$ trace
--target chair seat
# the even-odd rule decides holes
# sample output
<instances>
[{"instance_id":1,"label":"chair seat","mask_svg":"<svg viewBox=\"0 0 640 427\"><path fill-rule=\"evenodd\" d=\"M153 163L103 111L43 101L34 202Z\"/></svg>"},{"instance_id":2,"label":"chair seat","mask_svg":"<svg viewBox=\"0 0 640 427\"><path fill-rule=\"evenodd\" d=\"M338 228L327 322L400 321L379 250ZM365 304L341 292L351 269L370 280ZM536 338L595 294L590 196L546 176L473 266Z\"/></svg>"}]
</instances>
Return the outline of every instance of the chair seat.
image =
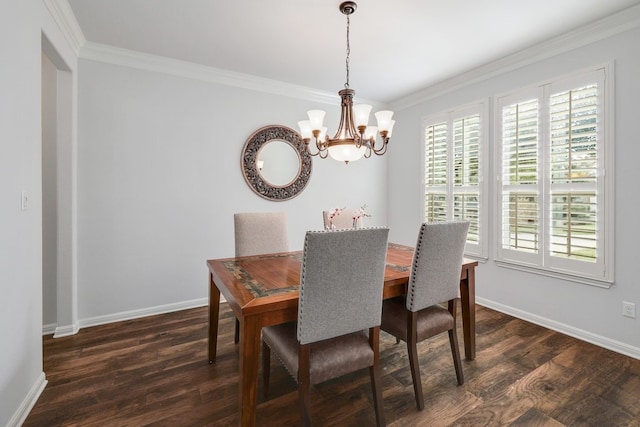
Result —
<instances>
[{"instance_id":1,"label":"chair seat","mask_svg":"<svg viewBox=\"0 0 640 427\"><path fill-rule=\"evenodd\" d=\"M310 344L310 378L311 384L317 384L341 376L359 369L367 368L373 364L374 353L370 345L367 334L362 331ZM263 328L262 332L263 340L279 357L285 367L294 378L298 378L298 350L300 345L296 338L297 322L291 322L285 324Z\"/></svg>"},{"instance_id":2,"label":"chair seat","mask_svg":"<svg viewBox=\"0 0 640 427\"><path fill-rule=\"evenodd\" d=\"M449 330L453 327L454 319L448 310L439 305L434 305L418 311L417 324L417 341L421 341L433 336ZM383 302L383 314L382 318L381 329L406 342L407 340L407 315L406 300L403 296L398 298L388 299Z\"/></svg>"}]
</instances>

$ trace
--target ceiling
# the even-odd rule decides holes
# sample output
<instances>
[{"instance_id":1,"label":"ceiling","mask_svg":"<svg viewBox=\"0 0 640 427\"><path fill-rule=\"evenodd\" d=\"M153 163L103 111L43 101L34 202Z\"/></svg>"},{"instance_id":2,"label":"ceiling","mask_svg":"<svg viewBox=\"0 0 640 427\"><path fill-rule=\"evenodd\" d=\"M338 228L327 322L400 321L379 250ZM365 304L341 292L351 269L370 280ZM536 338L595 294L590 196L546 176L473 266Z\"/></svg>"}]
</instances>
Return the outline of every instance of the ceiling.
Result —
<instances>
[{"instance_id":1,"label":"ceiling","mask_svg":"<svg viewBox=\"0 0 640 427\"><path fill-rule=\"evenodd\" d=\"M87 41L180 60L293 84L334 94L345 85L346 17L338 10L339 0L246 0L240 1L198 0L68 0ZM350 87L356 90L356 97L390 103L423 88L539 43L637 4L640 0L397 0L360 0L357 11L351 17Z\"/></svg>"}]
</instances>

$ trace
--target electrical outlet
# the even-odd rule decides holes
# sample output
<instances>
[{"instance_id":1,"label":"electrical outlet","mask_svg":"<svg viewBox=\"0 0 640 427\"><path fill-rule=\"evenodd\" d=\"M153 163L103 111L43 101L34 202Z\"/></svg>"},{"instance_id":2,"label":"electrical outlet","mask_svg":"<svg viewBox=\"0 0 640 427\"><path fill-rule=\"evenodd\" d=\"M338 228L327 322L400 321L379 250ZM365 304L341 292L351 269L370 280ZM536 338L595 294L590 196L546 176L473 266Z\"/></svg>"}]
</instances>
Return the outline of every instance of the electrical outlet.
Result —
<instances>
[{"instance_id":1,"label":"electrical outlet","mask_svg":"<svg viewBox=\"0 0 640 427\"><path fill-rule=\"evenodd\" d=\"M635 304L630 302L627 302L623 301L623 308L622 312L623 316L627 317L634 318L636 317Z\"/></svg>"}]
</instances>

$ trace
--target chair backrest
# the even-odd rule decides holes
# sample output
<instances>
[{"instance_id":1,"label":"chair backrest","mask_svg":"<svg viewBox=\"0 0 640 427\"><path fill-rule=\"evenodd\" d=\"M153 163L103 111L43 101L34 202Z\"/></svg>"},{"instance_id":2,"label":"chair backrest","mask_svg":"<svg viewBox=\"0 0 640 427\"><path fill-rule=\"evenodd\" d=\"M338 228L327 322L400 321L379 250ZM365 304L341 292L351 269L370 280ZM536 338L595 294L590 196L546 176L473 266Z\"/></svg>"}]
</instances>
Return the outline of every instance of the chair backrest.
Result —
<instances>
[{"instance_id":1,"label":"chair backrest","mask_svg":"<svg viewBox=\"0 0 640 427\"><path fill-rule=\"evenodd\" d=\"M335 216L332 221L329 217L329 211L323 211L323 221L325 230L327 229L331 229L331 225L332 223L335 229L346 229L353 228L353 216L356 209L342 209L339 215ZM363 217L360 217L357 221L357 227L361 229L364 225Z\"/></svg>"},{"instance_id":2,"label":"chair backrest","mask_svg":"<svg viewBox=\"0 0 640 427\"><path fill-rule=\"evenodd\" d=\"M421 226L414 254L410 276L406 302L407 309L414 312L459 296L459 287L462 262L469 224L469 221L450 221L435 223L425 223Z\"/></svg>"},{"instance_id":3,"label":"chair backrest","mask_svg":"<svg viewBox=\"0 0 640 427\"><path fill-rule=\"evenodd\" d=\"M253 212L249 213L234 213L235 256L246 256L289 251L286 213L282 212Z\"/></svg>"},{"instance_id":4,"label":"chair backrest","mask_svg":"<svg viewBox=\"0 0 640 427\"><path fill-rule=\"evenodd\" d=\"M389 228L366 228L362 229L341 230L336 232L318 231L308 231L305 237L304 250L301 273L297 337L301 344L305 344L339 336L381 325L382 298Z\"/></svg>"}]
</instances>

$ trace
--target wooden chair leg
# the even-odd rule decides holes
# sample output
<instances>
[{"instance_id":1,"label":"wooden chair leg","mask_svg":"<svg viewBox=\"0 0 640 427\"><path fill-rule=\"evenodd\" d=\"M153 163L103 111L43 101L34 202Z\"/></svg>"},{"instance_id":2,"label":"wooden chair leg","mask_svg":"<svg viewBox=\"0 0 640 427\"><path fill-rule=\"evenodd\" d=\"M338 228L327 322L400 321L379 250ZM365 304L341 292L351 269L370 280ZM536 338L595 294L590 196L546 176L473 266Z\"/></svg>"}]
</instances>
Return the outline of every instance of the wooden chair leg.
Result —
<instances>
[{"instance_id":1,"label":"wooden chair leg","mask_svg":"<svg viewBox=\"0 0 640 427\"><path fill-rule=\"evenodd\" d=\"M420 411L424 409L424 400L422 390L420 370L419 362L417 354L417 349L416 342L409 339L407 343L407 347L409 358L410 367L411 371L415 398L417 407Z\"/></svg>"},{"instance_id":2,"label":"wooden chair leg","mask_svg":"<svg viewBox=\"0 0 640 427\"><path fill-rule=\"evenodd\" d=\"M265 400L267 399L268 395L270 379L270 348L263 340L262 345L262 360L263 382L263 395Z\"/></svg>"},{"instance_id":3,"label":"wooden chair leg","mask_svg":"<svg viewBox=\"0 0 640 427\"><path fill-rule=\"evenodd\" d=\"M407 344L407 348L414 389L414 393L418 410L424 410L424 400L421 381L420 366L417 351L417 338L416 334L417 322L417 313L413 312L409 312L408 321Z\"/></svg>"},{"instance_id":4,"label":"wooden chair leg","mask_svg":"<svg viewBox=\"0 0 640 427\"><path fill-rule=\"evenodd\" d=\"M370 328L369 333L369 341L374 353L374 363L369 369L370 373L376 420L376 425L379 427L386 426L382 393L381 377L379 355L379 327Z\"/></svg>"},{"instance_id":5,"label":"wooden chair leg","mask_svg":"<svg viewBox=\"0 0 640 427\"><path fill-rule=\"evenodd\" d=\"M457 319L457 300L450 300L448 306L449 312L453 314L454 319L453 328L448 331L451 350L456 374L458 384L463 386L464 382L464 377L457 336L457 329L456 325Z\"/></svg>"},{"instance_id":6,"label":"wooden chair leg","mask_svg":"<svg viewBox=\"0 0 640 427\"><path fill-rule=\"evenodd\" d=\"M240 324L238 318L235 318L235 328L234 343L237 344L239 343L240 335Z\"/></svg>"},{"instance_id":7,"label":"wooden chair leg","mask_svg":"<svg viewBox=\"0 0 640 427\"><path fill-rule=\"evenodd\" d=\"M457 334L455 329L448 331L453 360L457 379L458 385L464 385L464 377L461 359L458 345Z\"/></svg>"},{"instance_id":8,"label":"wooden chair leg","mask_svg":"<svg viewBox=\"0 0 640 427\"><path fill-rule=\"evenodd\" d=\"M302 423L305 427L311 427L311 415L310 392L310 362L309 345L300 345L299 350L298 381L299 406Z\"/></svg>"}]
</instances>

